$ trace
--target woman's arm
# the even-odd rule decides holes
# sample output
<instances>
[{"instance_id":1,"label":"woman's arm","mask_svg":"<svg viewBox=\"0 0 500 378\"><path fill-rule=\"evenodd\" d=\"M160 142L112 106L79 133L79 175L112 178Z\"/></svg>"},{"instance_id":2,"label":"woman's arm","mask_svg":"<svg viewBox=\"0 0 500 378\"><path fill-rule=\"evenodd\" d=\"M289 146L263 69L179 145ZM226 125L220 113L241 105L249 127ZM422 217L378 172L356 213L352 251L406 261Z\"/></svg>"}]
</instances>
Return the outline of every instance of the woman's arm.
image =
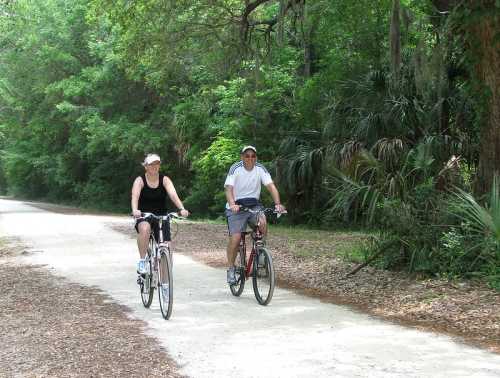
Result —
<instances>
[{"instance_id":1,"label":"woman's arm","mask_svg":"<svg viewBox=\"0 0 500 378\"><path fill-rule=\"evenodd\" d=\"M144 185L141 177L137 177L134 181L132 188L131 195L131 205L132 213L135 218L139 218L141 216L141 212L139 208L138 210L138 205L140 194Z\"/></svg>"},{"instance_id":2,"label":"woman's arm","mask_svg":"<svg viewBox=\"0 0 500 378\"><path fill-rule=\"evenodd\" d=\"M189 215L189 211L187 211L184 207L182 202L178 196L176 190L172 181L169 177L165 176L164 176L163 180L163 184L171 200L177 208L179 211L180 215L186 217Z\"/></svg>"}]
</instances>

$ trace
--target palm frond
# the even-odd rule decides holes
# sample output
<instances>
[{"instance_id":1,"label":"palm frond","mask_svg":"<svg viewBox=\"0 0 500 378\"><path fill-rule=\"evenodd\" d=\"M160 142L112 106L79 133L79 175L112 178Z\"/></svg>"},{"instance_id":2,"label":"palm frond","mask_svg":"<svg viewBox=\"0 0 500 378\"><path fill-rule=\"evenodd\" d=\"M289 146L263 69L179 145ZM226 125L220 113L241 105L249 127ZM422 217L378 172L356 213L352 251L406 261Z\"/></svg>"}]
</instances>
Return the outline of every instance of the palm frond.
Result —
<instances>
[{"instance_id":1,"label":"palm frond","mask_svg":"<svg viewBox=\"0 0 500 378\"><path fill-rule=\"evenodd\" d=\"M500 198L499 179L496 174L493 180L488 206L481 206L471 194L457 188L454 194L455 200L452 204L451 209L451 213L458 218L469 225L472 230L480 236L492 236L500 246Z\"/></svg>"}]
</instances>

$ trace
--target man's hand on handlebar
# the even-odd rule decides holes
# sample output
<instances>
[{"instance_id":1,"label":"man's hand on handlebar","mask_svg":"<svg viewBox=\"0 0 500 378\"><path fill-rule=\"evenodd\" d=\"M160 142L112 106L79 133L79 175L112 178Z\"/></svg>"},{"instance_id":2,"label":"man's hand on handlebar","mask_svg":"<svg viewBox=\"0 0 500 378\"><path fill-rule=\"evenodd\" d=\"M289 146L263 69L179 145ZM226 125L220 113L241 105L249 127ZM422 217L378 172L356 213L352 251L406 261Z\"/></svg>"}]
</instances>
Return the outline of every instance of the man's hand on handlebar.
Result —
<instances>
[{"instance_id":1,"label":"man's hand on handlebar","mask_svg":"<svg viewBox=\"0 0 500 378\"><path fill-rule=\"evenodd\" d=\"M141 211L139 210L133 210L132 212L132 216L136 219L140 218L142 215Z\"/></svg>"},{"instance_id":2,"label":"man's hand on handlebar","mask_svg":"<svg viewBox=\"0 0 500 378\"><path fill-rule=\"evenodd\" d=\"M283 214L283 213L287 213L287 211L285 207L281 204L277 204L276 203L275 208L276 213Z\"/></svg>"},{"instance_id":3,"label":"man's hand on handlebar","mask_svg":"<svg viewBox=\"0 0 500 378\"><path fill-rule=\"evenodd\" d=\"M230 205L230 208L233 213L235 213L239 212L241 206L236 204L232 204L234 205Z\"/></svg>"}]
</instances>

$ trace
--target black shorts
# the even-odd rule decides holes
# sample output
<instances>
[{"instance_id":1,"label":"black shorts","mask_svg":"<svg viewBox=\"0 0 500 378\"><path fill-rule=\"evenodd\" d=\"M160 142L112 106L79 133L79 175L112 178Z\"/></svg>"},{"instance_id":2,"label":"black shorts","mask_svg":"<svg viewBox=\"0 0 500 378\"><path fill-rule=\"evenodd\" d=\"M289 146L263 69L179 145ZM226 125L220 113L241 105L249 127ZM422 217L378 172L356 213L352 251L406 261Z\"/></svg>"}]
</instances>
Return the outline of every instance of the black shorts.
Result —
<instances>
[{"instance_id":1,"label":"black shorts","mask_svg":"<svg viewBox=\"0 0 500 378\"><path fill-rule=\"evenodd\" d=\"M158 242L159 240L159 227L158 222L156 219L150 218L144 219L146 218L140 218L136 220L135 227L135 228L138 233L138 224L142 222L148 222L151 226L152 231L156 241ZM162 227L163 235L163 240L166 241L171 241L170 222L163 221Z\"/></svg>"}]
</instances>

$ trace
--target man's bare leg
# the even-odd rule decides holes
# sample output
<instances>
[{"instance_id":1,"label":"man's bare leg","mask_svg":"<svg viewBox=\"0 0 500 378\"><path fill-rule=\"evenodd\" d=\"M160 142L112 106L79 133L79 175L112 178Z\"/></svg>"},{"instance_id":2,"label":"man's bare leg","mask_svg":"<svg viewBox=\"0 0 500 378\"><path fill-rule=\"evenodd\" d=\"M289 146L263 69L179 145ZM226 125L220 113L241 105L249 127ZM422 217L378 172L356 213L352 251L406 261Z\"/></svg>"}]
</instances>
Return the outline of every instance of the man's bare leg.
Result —
<instances>
[{"instance_id":1,"label":"man's bare leg","mask_svg":"<svg viewBox=\"0 0 500 378\"><path fill-rule=\"evenodd\" d=\"M259 227L261 234L262 232L263 237L265 237L267 236L267 232L268 228L267 225L267 221L265 215L261 214L260 218Z\"/></svg>"},{"instance_id":2,"label":"man's bare leg","mask_svg":"<svg viewBox=\"0 0 500 378\"><path fill-rule=\"evenodd\" d=\"M227 249L227 256L228 268L230 268L234 266L235 261L239 246L241 238L241 233L236 233L238 234L231 235L228 242Z\"/></svg>"}]
</instances>

